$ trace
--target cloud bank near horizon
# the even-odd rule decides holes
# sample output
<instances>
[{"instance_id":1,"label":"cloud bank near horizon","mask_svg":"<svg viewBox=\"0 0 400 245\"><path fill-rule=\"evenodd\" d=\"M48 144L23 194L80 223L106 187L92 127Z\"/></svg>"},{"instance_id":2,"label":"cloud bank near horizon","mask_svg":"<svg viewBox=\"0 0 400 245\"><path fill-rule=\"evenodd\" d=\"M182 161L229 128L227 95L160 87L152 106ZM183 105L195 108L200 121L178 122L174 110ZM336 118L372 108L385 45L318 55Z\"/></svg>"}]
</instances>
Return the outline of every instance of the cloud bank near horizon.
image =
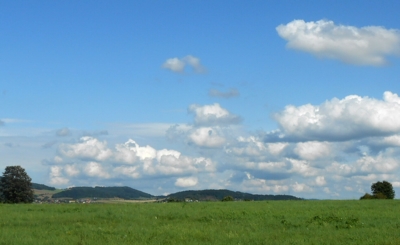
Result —
<instances>
[{"instance_id":1,"label":"cloud bank near horizon","mask_svg":"<svg viewBox=\"0 0 400 245\"><path fill-rule=\"evenodd\" d=\"M85 136L73 143L58 143L57 153L53 158L46 161L49 168L49 183L58 186L103 183L117 183L136 180L151 181L161 191L170 190L218 188L225 188L256 193L271 193L279 194L292 193L299 196L311 196L315 193L324 193L333 198L343 196L345 192L360 196L368 191L371 182L384 179L399 184L400 128L395 123L400 116L400 100L399 95L386 91L382 100L373 98L351 95L341 99L334 98L319 105L288 106L274 117L279 126L277 131L254 134L250 132L245 132L237 120L231 120L233 114L218 104L204 105L189 105L189 111L193 116L193 122L189 124L177 124L167 129L166 136L184 149L186 153L172 148L156 148L150 145L141 146L133 139L110 146L107 141L93 136ZM169 179L166 184L160 179ZM271 141L271 135L277 136Z\"/></svg>"}]
</instances>

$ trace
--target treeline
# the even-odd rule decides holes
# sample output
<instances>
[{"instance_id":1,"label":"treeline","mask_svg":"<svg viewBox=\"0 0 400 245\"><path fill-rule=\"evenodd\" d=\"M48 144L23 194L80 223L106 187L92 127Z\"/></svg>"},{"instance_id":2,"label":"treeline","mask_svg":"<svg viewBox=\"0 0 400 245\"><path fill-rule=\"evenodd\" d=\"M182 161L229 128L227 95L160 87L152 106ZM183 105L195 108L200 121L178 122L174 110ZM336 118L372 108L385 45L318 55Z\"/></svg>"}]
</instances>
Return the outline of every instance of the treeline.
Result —
<instances>
[{"instance_id":1,"label":"treeline","mask_svg":"<svg viewBox=\"0 0 400 245\"><path fill-rule=\"evenodd\" d=\"M182 200L189 199L203 201L219 201L228 196L230 196L236 200L252 200L256 201L269 200L303 200L300 198L289 195L258 195L246 193L236 191L225 190L227 189L217 190L210 189L208 190L198 190L196 191L192 190L179 192L172 194L168 195L167 198L177 200Z\"/></svg>"},{"instance_id":2,"label":"treeline","mask_svg":"<svg viewBox=\"0 0 400 245\"><path fill-rule=\"evenodd\" d=\"M145 199L154 198L154 196L144 192L125 186L126 187L74 187L69 189L52 195L52 198L70 198L74 199L89 198L111 198L134 199Z\"/></svg>"}]
</instances>

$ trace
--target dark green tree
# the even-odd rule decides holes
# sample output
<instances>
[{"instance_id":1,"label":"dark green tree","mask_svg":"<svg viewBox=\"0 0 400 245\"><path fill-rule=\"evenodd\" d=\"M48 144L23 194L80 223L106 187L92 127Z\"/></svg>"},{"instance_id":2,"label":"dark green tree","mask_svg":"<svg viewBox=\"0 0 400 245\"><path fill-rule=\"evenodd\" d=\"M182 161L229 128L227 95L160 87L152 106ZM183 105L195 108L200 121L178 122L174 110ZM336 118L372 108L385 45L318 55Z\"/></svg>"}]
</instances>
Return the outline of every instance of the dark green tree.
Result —
<instances>
[{"instance_id":1,"label":"dark green tree","mask_svg":"<svg viewBox=\"0 0 400 245\"><path fill-rule=\"evenodd\" d=\"M222 199L223 203L225 201L234 201L234 198L231 196L226 196Z\"/></svg>"},{"instance_id":2,"label":"dark green tree","mask_svg":"<svg viewBox=\"0 0 400 245\"><path fill-rule=\"evenodd\" d=\"M26 172L25 169L20 166L7 166L0 181L0 192L2 196L1 200L7 203L32 203L34 199L34 195L32 187L31 179Z\"/></svg>"},{"instance_id":3,"label":"dark green tree","mask_svg":"<svg viewBox=\"0 0 400 245\"><path fill-rule=\"evenodd\" d=\"M381 181L383 182L378 181L378 182L372 184L371 189L372 192L374 196L379 196L379 193L383 194L388 199L394 199L395 195L395 190L394 192L392 184L386 181Z\"/></svg>"}]
</instances>

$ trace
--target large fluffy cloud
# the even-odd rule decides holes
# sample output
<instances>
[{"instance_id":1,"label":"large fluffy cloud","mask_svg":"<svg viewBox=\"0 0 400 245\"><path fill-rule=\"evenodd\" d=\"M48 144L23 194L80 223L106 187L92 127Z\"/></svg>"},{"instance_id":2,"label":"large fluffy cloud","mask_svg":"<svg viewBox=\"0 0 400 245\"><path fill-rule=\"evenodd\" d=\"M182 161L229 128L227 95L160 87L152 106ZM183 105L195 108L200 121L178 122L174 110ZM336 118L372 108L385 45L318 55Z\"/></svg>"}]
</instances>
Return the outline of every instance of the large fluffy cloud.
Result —
<instances>
[{"instance_id":1,"label":"large fluffy cloud","mask_svg":"<svg viewBox=\"0 0 400 245\"><path fill-rule=\"evenodd\" d=\"M109 149L105 141L101 141L92 137L82 137L80 142L73 144L61 144L59 147L59 152L63 157L56 156L52 162L50 174L50 183L57 185L68 184L72 178L86 176L87 178L104 179L128 178L136 179L144 177L169 176L176 176L206 172L211 173L216 170L216 163L209 158L201 157L193 157L182 155L180 151L165 149L157 150L149 145L141 146L135 141L131 139L124 143L115 145L115 149ZM69 162L76 162L73 164L64 164Z\"/></svg>"},{"instance_id":2,"label":"large fluffy cloud","mask_svg":"<svg viewBox=\"0 0 400 245\"><path fill-rule=\"evenodd\" d=\"M226 140L223 136L219 135L218 131L210 127L201 127L203 128L198 128L192 131L190 135L189 136L190 142L191 142L198 146L205 147L212 147L210 148L217 147L221 147L226 141Z\"/></svg>"},{"instance_id":3,"label":"large fluffy cloud","mask_svg":"<svg viewBox=\"0 0 400 245\"><path fill-rule=\"evenodd\" d=\"M386 136L392 134L400 133L400 99L398 95L390 92L385 92L382 100L366 97L362 97L354 95L348 96L343 99L333 99L317 106L309 104L296 107L291 105L286 107L282 112L276 114L275 117L281 128L281 132L287 137L294 137L300 140L318 140L339 141L344 140L357 139L374 136Z\"/></svg>"},{"instance_id":4,"label":"large fluffy cloud","mask_svg":"<svg viewBox=\"0 0 400 245\"><path fill-rule=\"evenodd\" d=\"M400 52L400 30L388 29L378 26L370 26L359 28L353 26L337 25L332 21L327 20L323 20L307 22L303 20L295 20L285 25L279 25L276 29L279 35L283 38L288 41L287 47L311 53L317 56L338 59L347 63L362 65L381 65L386 63L386 55L398 55Z\"/></svg>"},{"instance_id":5,"label":"large fluffy cloud","mask_svg":"<svg viewBox=\"0 0 400 245\"><path fill-rule=\"evenodd\" d=\"M59 151L61 154L70 158L90 159L99 160L104 160L108 159L111 155L111 151L107 147L107 142L102 142L95 138L87 136L80 138L81 143L71 144L62 144L59 149Z\"/></svg>"}]
</instances>

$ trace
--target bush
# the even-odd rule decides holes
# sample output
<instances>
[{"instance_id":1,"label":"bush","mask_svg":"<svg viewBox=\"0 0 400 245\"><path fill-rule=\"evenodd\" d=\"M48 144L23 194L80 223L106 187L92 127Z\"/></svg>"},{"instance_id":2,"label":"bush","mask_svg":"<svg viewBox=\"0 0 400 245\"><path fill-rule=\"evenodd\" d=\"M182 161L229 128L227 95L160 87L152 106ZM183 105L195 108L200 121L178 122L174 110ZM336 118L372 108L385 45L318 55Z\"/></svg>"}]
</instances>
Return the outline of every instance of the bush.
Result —
<instances>
[{"instance_id":1,"label":"bush","mask_svg":"<svg viewBox=\"0 0 400 245\"><path fill-rule=\"evenodd\" d=\"M387 196L382 193L378 193L373 195L375 199L388 199Z\"/></svg>"},{"instance_id":2,"label":"bush","mask_svg":"<svg viewBox=\"0 0 400 245\"><path fill-rule=\"evenodd\" d=\"M360 196L360 200L361 200L375 199L374 196L368 193L367 193L361 197Z\"/></svg>"},{"instance_id":3,"label":"bush","mask_svg":"<svg viewBox=\"0 0 400 245\"><path fill-rule=\"evenodd\" d=\"M364 196L360 197L360 200L364 200L377 199L389 199L386 197L387 196L381 193L379 193L372 195L368 193L367 192Z\"/></svg>"},{"instance_id":4,"label":"bush","mask_svg":"<svg viewBox=\"0 0 400 245\"><path fill-rule=\"evenodd\" d=\"M226 196L221 200L224 201L234 201L234 198L231 196Z\"/></svg>"}]
</instances>

